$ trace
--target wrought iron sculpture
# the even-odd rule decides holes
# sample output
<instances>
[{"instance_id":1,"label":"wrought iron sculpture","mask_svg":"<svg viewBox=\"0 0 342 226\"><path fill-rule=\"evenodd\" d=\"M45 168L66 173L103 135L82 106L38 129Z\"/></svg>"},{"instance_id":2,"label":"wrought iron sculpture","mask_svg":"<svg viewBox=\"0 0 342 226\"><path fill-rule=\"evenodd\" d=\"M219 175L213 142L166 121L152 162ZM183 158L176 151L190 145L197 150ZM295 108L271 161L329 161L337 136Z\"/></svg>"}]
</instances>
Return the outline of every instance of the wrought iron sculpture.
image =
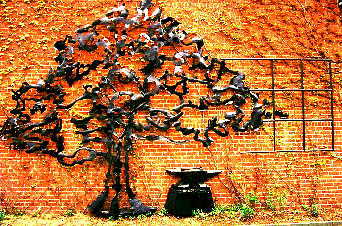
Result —
<instances>
[{"instance_id":1,"label":"wrought iron sculpture","mask_svg":"<svg viewBox=\"0 0 342 226\"><path fill-rule=\"evenodd\" d=\"M153 212L157 209L144 206L131 189L129 179L129 156L135 139L152 141L159 140L176 143L182 143L188 140L177 141L162 135L157 131L167 131L172 128L184 135L202 143L206 148L215 141L209 135L210 130L222 137L229 135L228 126L238 133L258 129L263 123L263 117L269 117L271 113L266 113L265 107L269 105L268 101L258 104L258 94L250 91L244 84L245 75L227 68L224 61L209 58L203 55L203 40L199 37L189 38L187 33L178 29L179 22L170 17L163 17L158 7L153 12L151 0L143 0L137 10L137 14L130 18L124 4L107 12L104 17L76 30L74 37L67 35L64 40L57 41L54 46L59 53L55 60L59 64L55 69L51 69L45 78L32 85L24 82L18 90L12 90L12 99L17 102L15 108L10 111L11 115L4 123L1 130L1 135L9 139L10 147L16 150L24 150L28 153L42 152L56 158L61 165L72 166L101 157L108 161L108 170L103 192L88 207L89 211L98 216L140 215ZM71 121L79 131L75 132L82 136L82 145L72 154L66 154L62 129L61 111L70 109L81 100L88 100L91 107L88 116L81 118L73 117ZM183 127L181 120L184 111L190 108L204 111L211 107L226 106L231 105L235 107L235 111L226 113L223 121L213 116L201 135L199 128ZM108 72L98 84L83 85L83 94L70 103L66 103L65 98L66 94L65 90L99 68ZM172 110L151 108L150 98L165 91L179 98L179 105ZM188 83L202 84L208 88L208 95L199 98L199 104L183 100L189 91ZM75 51L93 52L102 49L105 55L103 59L87 64L78 62L74 57ZM125 211L119 209L119 195L122 189L120 178L122 166L125 170L125 188L129 198L131 207ZM119 60L139 55L146 62L139 72L125 67ZM160 50L165 47L175 47L193 46L193 51L178 51L172 56L161 54ZM242 107L246 102L246 98L251 98L253 108L251 119L243 122L245 115ZM111 182L116 193L113 199L108 214L103 211L103 206L108 197ZM163 70L165 62L173 62L174 72L164 70L161 76L157 76L156 70ZM191 77L184 72L184 67L203 74L203 78ZM230 84L224 87L216 85L225 76L232 76ZM107 150L96 150L90 147L91 143L104 143ZM135 116L140 112L147 114L145 124L138 122ZM46 116L39 122L33 122L32 118L38 113ZM124 83L138 89L119 91ZM221 96L229 90L235 93L226 100ZM138 29L145 29L135 38L129 35ZM87 152L88 156L77 160L77 156L80 151ZM110 37L103 36L100 32L109 33ZM215 71L216 77L211 76ZM280 111L277 115L283 115Z\"/></svg>"}]
</instances>

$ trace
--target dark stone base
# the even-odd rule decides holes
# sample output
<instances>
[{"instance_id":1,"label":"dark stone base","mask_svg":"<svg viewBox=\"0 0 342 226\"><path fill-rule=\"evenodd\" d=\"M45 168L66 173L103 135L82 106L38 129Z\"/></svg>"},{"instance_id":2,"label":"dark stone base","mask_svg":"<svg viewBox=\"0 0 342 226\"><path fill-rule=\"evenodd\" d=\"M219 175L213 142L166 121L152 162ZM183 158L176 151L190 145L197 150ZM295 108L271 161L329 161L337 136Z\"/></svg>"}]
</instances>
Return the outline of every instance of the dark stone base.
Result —
<instances>
[{"instance_id":1,"label":"dark stone base","mask_svg":"<svg viewBox=\"0 0 342 226\"><path fill-rule=\"evenodd\" d=\"M124 217L128 217L133 216L135 217L141 215L150 215L154 214L157 210L157 208L153 207L149 207L144 205L140 200L135 198L136 199L132 199L129 201L131 207L128 209L121 209L120 212L119 216Z\"/></svg>"},{"instance_id":2,"label":"dark stone base","mask_svg":"<svg viewBox=\"0 0 342 226\"><path fill-rule=\"evenodd\" d=\"M114 214L114 215L109 213L109 211L101 211L101 215L98 216L106 218L112 217L114 219L116 219L120 217L124 218L131 217L137 217L141 215L149 216L154 214L158 209L155 207L146 207L149 209L142 210L138 210L130 208L128 208L120 209L118 213Z\"/></svg>"},{"instance_id":3,"label":"dark stone base","mask_svg":"<svg viewBox=\"0 0 342 226\"><path fill-rule=\"evenodd\" d=\"M171 215L187 217L193 215L193 211L198 209L204 212L210 212L214 207L214 205L211 190L209 186L203 183L196 186L191 186L188 184L182 185L176 184L172 185L169 190L165 206L165 208Z\"/></svg>"},{"instance_id":4,"label":"dark stone base","mask_svg":"<svg viewBox=\"0 0 342 226\"><path fill-rule=\"evenodd\" d=\"M157 208L155 207L150 207L146 206L138 199L134 198L129 200L130 204L130 208L122 209L116 209L115 211L111 210L113 212L102 210L98 210L95 212L94 210L96 206L93 204L89 207L88 208L91 214L100 217L108 218L111 217L116 220L119 217L136 217L140 215L150 215L154 214L157 210Z\"/></svg>"}]
</instances>

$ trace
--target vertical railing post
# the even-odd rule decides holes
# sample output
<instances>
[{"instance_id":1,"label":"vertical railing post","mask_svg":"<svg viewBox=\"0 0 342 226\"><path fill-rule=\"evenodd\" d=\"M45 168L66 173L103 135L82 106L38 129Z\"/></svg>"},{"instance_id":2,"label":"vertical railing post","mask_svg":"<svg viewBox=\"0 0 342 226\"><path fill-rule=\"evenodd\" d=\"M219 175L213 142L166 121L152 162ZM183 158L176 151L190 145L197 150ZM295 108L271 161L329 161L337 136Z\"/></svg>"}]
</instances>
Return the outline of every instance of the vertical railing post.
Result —
<instances>
[{"instance_id":1,"label":"vertical railing post","mask_svg":"<svg viewBox=\"0 0 342 226\"><path fill-rule=\"evenodd\" d=\"M333 82L332 67L332 63L333 62L329 61L329 69L330 85L330 93L331 109L331 125L332 139L332 143L331 141L332 146L331 148L334 152L334 145L335 147L334 142L335 142L334 139L334 114L333 105L334 107L333 102L334 102L333 99Z\"/></svg>"},{"instance_id":2,"label":"vertical railing post","mask_svg":"<svg viewBox=\"0 0 342 226\"><path fill-rule=\"evenodd\" d=\"M276 149L276 129L275 112L275 86L274 69L274 59L270 60L271 64L271 68L272 82L272 101L273 105L272 109L273 113L272 116L273 114L273 150L275 153Z\"/></svg>"},{"instance_id":3,"label":"vertical railing post","mask_svg":"<svg viewBox=\"0 0 342 226\"><path fill-rule=\"evenodd\" d=\"M301 80L302 98L302 112L303 134L303 151L306 151L306 133L305 116L305 99L304 82L304 71L303 60L300 60L300 66Z\"/></svg>"}]
</instances>

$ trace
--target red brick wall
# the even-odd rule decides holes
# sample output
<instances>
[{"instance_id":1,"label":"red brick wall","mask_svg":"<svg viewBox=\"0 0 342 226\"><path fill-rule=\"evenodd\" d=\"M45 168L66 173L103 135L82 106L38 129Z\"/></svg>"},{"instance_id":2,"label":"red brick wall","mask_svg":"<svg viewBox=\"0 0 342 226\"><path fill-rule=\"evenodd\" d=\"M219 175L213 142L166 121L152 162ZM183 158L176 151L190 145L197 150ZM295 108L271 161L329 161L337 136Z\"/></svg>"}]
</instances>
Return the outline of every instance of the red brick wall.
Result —
<instances>
[{"instance_id":1,"label":"red brick wall","mask_svg":"<svg viewBox=\"0 0 342 226\"><path fill-rule=\"evenodd\" d=\"M313 202L318 204L319 208L334 207L341 207L342 199L342 140L341 81L338 69L334 69L335 152L303 152L293 153L281 152L257 154L247 151L260 150L267 151L272 150L272 124L266 124L261 130L247 134L231 132L228 138L213 137L217 141L208 149L195 142L179 145L160 142L137 141L135 155L131 160L132 188L145 203L161 207L165 201L168 188L178 180L165 174L165 169L174 167L201 166L205 168L223 170L222 174L209 182L217 204L233 203L237 196L245 197L252 190L263 203L270 202L271 198L278 209L282 206L298 209ZM318 56L340 62L342 51L337 48L340 35L340 15L334 0L323 4L316 1L295 2L289 1L236 1L222 2L217 0L197 1L180 1L158 1L165 15L172 16L182 23L181 27L189 31L196 32L205 40L207 54L211 57L307 57ZM1 6L0 44L1 114L1 122L5 121L6 115L15 103L11 99L10 89L16 89L24 80L33 83L46 75L50 66L56 66L53 58L56 54L52 47L55 41L73 33L77 26L87 24L100 17L113 6L110 1L9 1L3 0ZM9 149L8 143L1 141L0 150L0 208L12 207L33 212L40 207L43 211L62 212L71 208L82 210L102 191L106 165L100 161L70 168L60 166L54 158L45 155L20 153ZM251 88L270 88L270 69L269 62L251 62L234 61L228 62L228 66L241 71L247 75L246 81ZM277 150L301 148L301 123L277 123ZM298 62L291 61L287 63L275 62L276 88L298 88L299 71ZM307 135L308 149L329 145L329 123L307 123ZM289 113L292 118L301 118L301 106L300 93L287 92L276 96L276 107ZM328 117L329 104L328 99L317 93L306 95L308 117ZM213 115L223 116L226 109L211 109L206 112L190 111L185 113L183 124L202 128ZM321 88L328 75L317 66L324 66L319 64L305 64L305 88ZM78 112L65 112L65 125L66 148L71 150L75 148L79 138L75 136L67 119ZM152 102L156 106L168 108L176 105L175 100L166 94L155 97ZM193 85L189 91L195 96L206 94L206 88ZM68 100L75 98L79 94L77 88L68 89ZM99 74L93 72L85 83L100 78ZM134 8L138 1L125 1L127 6ZM260 97L271 99L270 92L263 92ZM171 136L177 137L171 130Z\"/></svg>"}]
</instances>

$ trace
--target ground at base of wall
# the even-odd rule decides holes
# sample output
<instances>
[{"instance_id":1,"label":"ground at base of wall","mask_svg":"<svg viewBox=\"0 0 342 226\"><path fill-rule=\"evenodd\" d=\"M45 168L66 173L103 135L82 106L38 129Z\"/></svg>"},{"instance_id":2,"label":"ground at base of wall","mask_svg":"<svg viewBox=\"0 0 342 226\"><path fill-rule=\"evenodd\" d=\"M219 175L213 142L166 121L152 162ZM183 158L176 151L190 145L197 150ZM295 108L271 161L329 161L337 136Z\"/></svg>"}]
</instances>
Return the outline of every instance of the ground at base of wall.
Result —
<instances>
[{"instance_id":1,"label":"ground at base of wall","mask_svg":"<svg viewBox=\"0 0 342 226\"><path fill-rule=\"evenodd\" d=\"M324 222L335 222L337 223L331 225L340 225L336 222L340 222L342 224L342 209L334 209L320 213L318 217L313 217L304 212L292 213L284 213L268 211L260 211L255 213L252 219L242 221L239 215L233 216L226 213L213 216L203 216L197 214L196 216L188 218L178 218L171 216L167 216L159 212L152 216L142 216L132 219L122 219L114 220L91 217L83 214L77 213L72 216L44 214L34 215L21 215L23 216L6 215L2 222L0 220L0 225L81 225L183 225L217 225L221 224L230 225L249 225L280 224L297 223Z\"/></svg>"}]
</instances>

